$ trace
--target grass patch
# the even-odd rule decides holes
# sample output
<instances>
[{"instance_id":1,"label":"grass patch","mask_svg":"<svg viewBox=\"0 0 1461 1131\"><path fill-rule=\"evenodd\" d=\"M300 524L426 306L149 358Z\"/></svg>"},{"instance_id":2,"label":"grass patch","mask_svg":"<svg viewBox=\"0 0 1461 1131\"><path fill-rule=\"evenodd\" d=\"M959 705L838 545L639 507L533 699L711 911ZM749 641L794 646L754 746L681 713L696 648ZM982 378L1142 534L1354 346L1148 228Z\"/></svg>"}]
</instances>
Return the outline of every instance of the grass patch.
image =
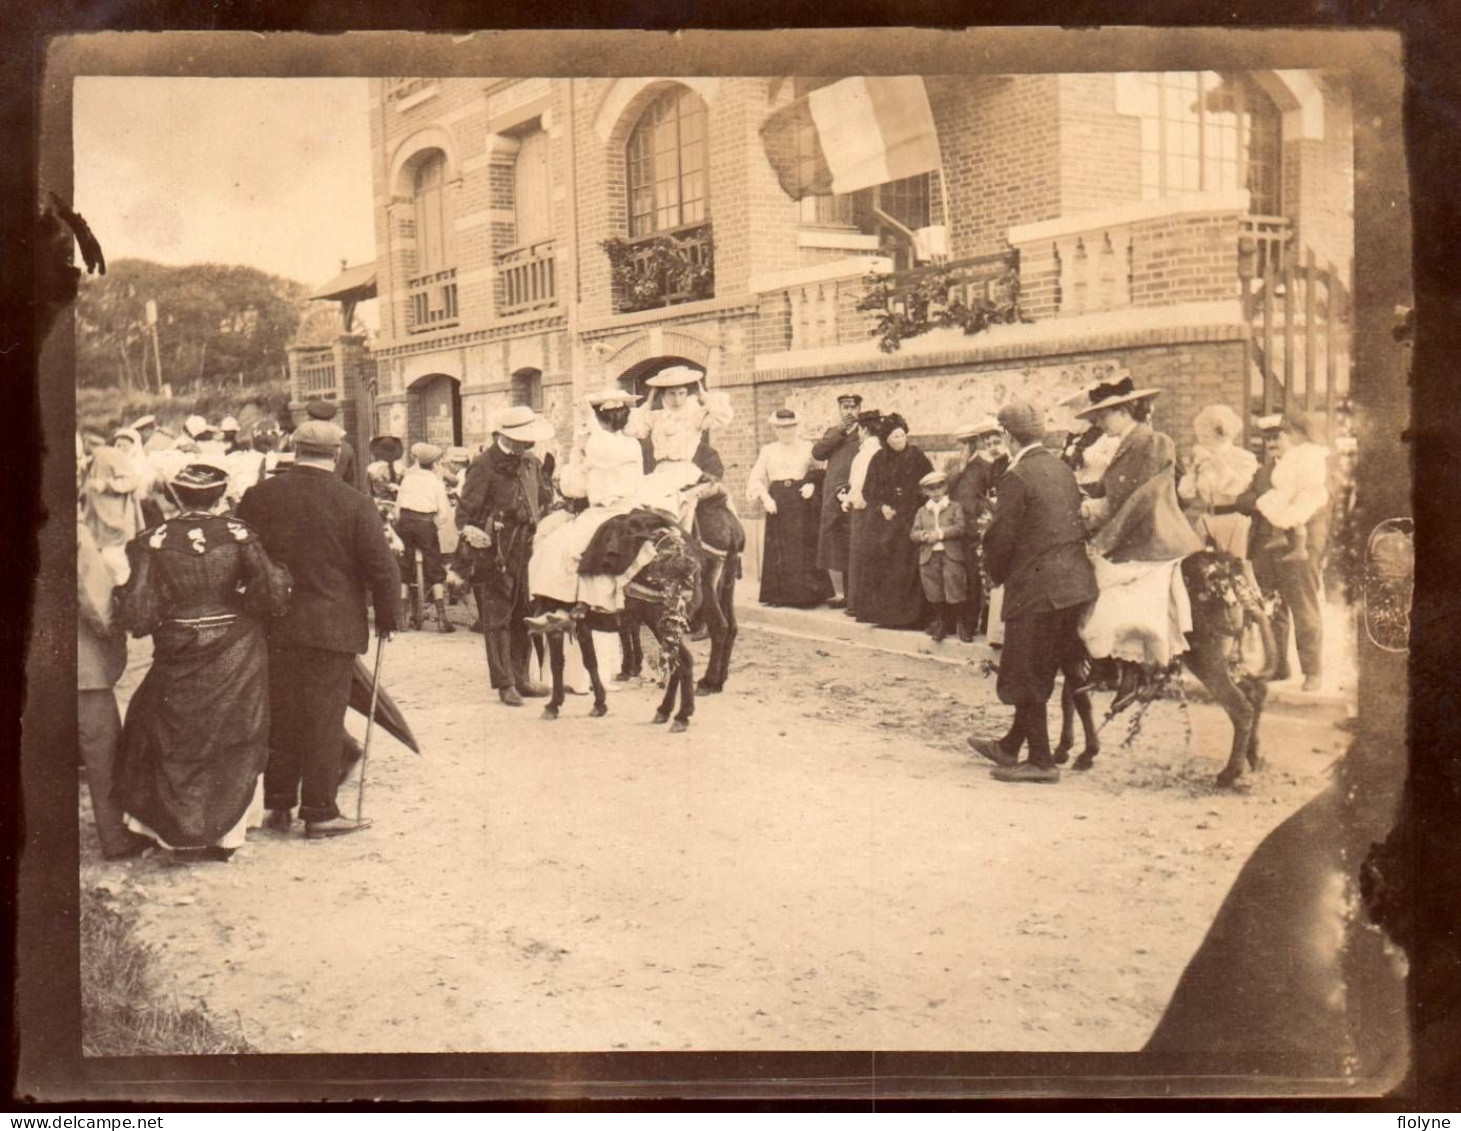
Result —
<instances>
[{"instance_id":1,"label":"grass patch","mask_svg":"<svg viewBox=\"0 0 1461 1131\"><path fill-rule=\"evenodd\" d=\"M130 918L106 903L98 893L84 888L80 894L80 934L83 1055L92 1056L204 1055L234 1054L255 1052L236 1027L221 1027L204 1009L179 1007L177 1003L160 1000L151 978L152 953L133 938Z\"/></svg>"}]
</instances>

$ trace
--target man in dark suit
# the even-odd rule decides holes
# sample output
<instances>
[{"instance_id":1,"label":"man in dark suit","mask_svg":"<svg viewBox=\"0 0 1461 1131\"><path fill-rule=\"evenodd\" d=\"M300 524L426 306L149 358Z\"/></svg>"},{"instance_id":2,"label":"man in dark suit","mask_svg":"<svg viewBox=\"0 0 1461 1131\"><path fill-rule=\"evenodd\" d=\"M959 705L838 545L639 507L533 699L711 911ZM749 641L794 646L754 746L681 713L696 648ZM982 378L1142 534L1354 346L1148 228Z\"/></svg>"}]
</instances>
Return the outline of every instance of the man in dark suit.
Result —
<instances>
[{"instance_id":1,"label":"man in dark suit","mask_svg":"<svg viewBox=\"0 0 1461 1131\"><path fill-rule=\"evenodd\" d=\"M507 707L522 707L524 697L544 697L549 691L529 678L528 668L530 647L525 619L530 611L527 573L537 522L547 499L540 463L531 450L536 442L552 437L552 428L526 405L504 409L494 424L492 443L470 465L460 492L456 521L463 537L458 554L475 589L483 626L491 684Z\"/></svg>"},{"instance_id":2,"label":"man in dark suit","mask_svg":"<svg viewBox=\"0 0 1461 1131\"><path fill-rule=\"evenodd\" d=\"M370 824L342 817L335 800L344 734L343 726L356 658L368 646L367 592L374 602L376 633L385 641L395 632L399 573L378 512L368 496L347 485L334 472L344 433L328 421L309 420L294 431L295 467L252 487L239 503L238 517L256 530L271 558L291 572L292 590L288 613L269 625L271 730L269 758L264 776L267 828L287 832L296 801L309 837L335 836L357 831Z\"/></svg>"},{"instance_id":3,"label":"man in dark suit","mask_svg":"<svg viewBox=\"0 0 1461 1131\"><path fill-rule=\"evenodd\" d=\"M1000 448L1001 428L996 420L986 420L964 425L955 430L954 437L965 442L966 450L962 458L962 466L950 471L949 496L960 505L965 517L964 537L968 579L967 598L959 612L958 634L963 642L969 643L980 630L985 599L981 561L982 519L991 509L990 499L995 486L1008 466L1009 458Z\"/></svg>"},{"instance_id":4,"label":"man in dark suit","mask_svg":"<svg viewBox=\"0 0 1461 1131\"><path fill-rule=\"evenodd\" d=\"M859 394L845 393L836 398L840 421L828 429L812 448L812 458L826 462L815 566L828 572L835 592L830 607L843 609L846 605L845 574L849 563L851 523L848 513L843 510L840 490L848 484L852 465L861 442L857 427L857 418L862 400Z\"/></svg>"},{"instance_id":5,"label":"man in dark suit","mask_svg":"<svg viewBox=\"0 0 1461 1131\"><path fill-rule=\"evenodd\" d=\"M1012 729L999 741L970 737L970 747L997 764L992 776L1010 782L1057 782L1060 776L1050 750L1046 711L1057 671L1078 653L1078 621L1084 606L1098 595L1094 571L1086 552L1080 510L1081 494L1071 470L1042 443L1043 417L1032 404L1018 403L1004 407L997 416L1012 460L999 485L994 515L982 544L990 579L1004 587L1005 638L996 689L1002 702L1016 707ZM1028 745L1028 762L1018 762L1020 746Z\"/></svg>"}]
</instances>

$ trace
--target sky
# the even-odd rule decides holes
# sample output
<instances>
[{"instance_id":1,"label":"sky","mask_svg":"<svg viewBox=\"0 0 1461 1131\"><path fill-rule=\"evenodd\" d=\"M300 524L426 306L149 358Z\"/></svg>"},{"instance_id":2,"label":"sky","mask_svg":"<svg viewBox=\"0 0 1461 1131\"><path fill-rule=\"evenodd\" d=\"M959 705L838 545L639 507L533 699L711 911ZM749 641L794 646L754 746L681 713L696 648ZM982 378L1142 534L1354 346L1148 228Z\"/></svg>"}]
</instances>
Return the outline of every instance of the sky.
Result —
<instances>
[{"instance_id":1,"label":"sky","mask_svg":"<svg viewBox=\"0 0 1461 1131\"><path fill-rule=\"evenodd\" d=\"M77 77L74 92L75 208L86 217L110 261L134 257L174 265L208 262L249 265L315 287L332 279L344 258L353 265L375 258L366 80L362 78L253 79L252 78Z\"/></svg>"}]
</instances>

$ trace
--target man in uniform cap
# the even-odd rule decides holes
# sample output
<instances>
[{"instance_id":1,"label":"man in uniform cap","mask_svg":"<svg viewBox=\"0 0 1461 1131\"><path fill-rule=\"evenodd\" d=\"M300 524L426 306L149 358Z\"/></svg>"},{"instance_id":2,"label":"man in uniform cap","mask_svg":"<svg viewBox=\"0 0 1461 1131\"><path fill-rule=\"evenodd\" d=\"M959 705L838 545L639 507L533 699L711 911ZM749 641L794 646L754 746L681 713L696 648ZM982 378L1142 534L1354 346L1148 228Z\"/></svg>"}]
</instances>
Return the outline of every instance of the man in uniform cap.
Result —
<instances>
[{"instance_id":1,"label":"man in uniform cap","mask_svg":"<svg viewBox=\"0 0 1461 1131\"><path fill-rule=\"evenodd\" d=\"M857 393L843 393L837 397L839 421L827 430L812 448L812 458L826 462L816 557L816 567L828 571L834 591L831 608L846 607L845 573L848 567L851 523L848 513L843 510L841 491L849 482L851 467L860 443L856 420L863 398Z\"/></svg>"},{"instance_id":2,"label":"man in uniform cap","mask_svg":"<svg viewBox=\"0 0 1461 1131\"><path fill-rule=\"evenodd\" d=\"M349 485L359 490L358 471L355 451L342 431L339 456L336 462L336 474ZM337 406L332 402L321 400L312 400L307 403L306 412L311 420L335 422L338 411Z\"/></svg>"},{"instance_id":3,"label":"man in uniform cap","mask_svg":"<svg viewBox=\"0 0 1461 1131\"><path fill-rule=\"evenodd\" d=\"M997 416L1012 460L999 485L993 518L984 536L985 563L991 580L1006 587L1003 605L1005 636L996 689L1002 702L1016 707L1010 732L997 741L970 736L970 747L997 764L992 776L1009 782L1054 782L1060 780L1050 747L1046 711L1057 671L1079 653L1078 623L1084 607L1098 595L1094 570L1085 550L1085 528L1080 515L1081 494L1071 469L1043 445L1044 417L1032 404L1018 403L1003 407ZM1028 761L1018 761L1020 747L1028 745Z\"/></svg>"},{"instance_id":4,"label":"man in uniform cap","mask_svg":"<svg viewBox=\"0 0 1461 1131\"><path fill-rule=\"evenodd\" d=\"M503 409L492 423L493 441L468 468L456 514L462 542L458 552L473 585L483 626L491 685L505 705L520 708L524 696L545 697L549 690L529 677L530 642L524 618L529 614L528 566L539 515L550 498L538 458L531 452L536 443L553 437L553 429L526 405Z\"/></svg>"},{"instance_id":5,"label":"man in uniform cap","mask_svg":"<svg viewBox=\"0 0 1461 1131\"><path fill-rule=\"evenodd\" d=\"M964 559L967 565L967 598L958 611L958 632L963 643L971 642L980 629L985 598L981 561L982 530L991 512L991 495L1009 463L1009 457L1002 449L1000 424L992 417L959 425L952 435L965 443L965 451L950 470L949 495L960 507L964 516Z\"/></svg>"},{"instance_id":6,"label":"man in uniform cap","mask_svg":"<svg viewBox=\"0 0 1461 1131\"><path fill-rule=\"evenodd\" d=\"M257 531L270 558L289 569L293 582L289 611L269 624L271 725L270 752L264 783L269 828L286 832L296 802L311 838L352 833L370 824L342 817L336 803L346 713L356 656L366 652L368 641L366 594L373 599L376 633L384 642L395 632L399 570L387 543L380 514L367 496L343 483L335 474L335 464L344 433L332 423L310 419L294 431L295 467L249 489L238 507L238 517Z\"/></svg>"}]
</instances>

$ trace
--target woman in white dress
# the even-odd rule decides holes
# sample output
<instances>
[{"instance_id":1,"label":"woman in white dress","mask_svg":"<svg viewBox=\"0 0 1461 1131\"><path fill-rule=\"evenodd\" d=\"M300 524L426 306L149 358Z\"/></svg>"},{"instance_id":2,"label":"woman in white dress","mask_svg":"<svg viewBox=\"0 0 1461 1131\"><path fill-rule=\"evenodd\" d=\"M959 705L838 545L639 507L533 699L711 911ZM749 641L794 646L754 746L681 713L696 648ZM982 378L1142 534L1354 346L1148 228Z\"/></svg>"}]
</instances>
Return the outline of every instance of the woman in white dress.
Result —
<instances>
[{"instance_id":1,"label":"woman in white dress","mask_svg":"<svg viewBox=\"0 0 1461 1131\"><path fill-rule=\"evenodd\" d=\"M633 409L624 430L627 437L650 440L654 468L643 484L643 503L679 516L682 527L688 532L692 526L698 494L690 489L702 479L703 470L693 460L706 430L730 426L735 416L727 393L707 391L702 373L681 365L665 370L647 380L647 385L658 390L657 403L652 402Z\"/></svg>"},{"instance_id":2,"label":"woman in white dress","mask_svg":"<svg viewBox=\"0 0 1461 1131\"><path fill-rule=\"evenodd\" d=\"M637 396L613 386L587 397L595 422L579 438L571 458L559 476L559 487L566 498L587 500L587 508L575 516L565 510L549 516L538 527L529 566L529 588L532 595L571 605L580 602L603 612L618 613L623 607L622 585L644 564L638 559L623 576L579 575L579 563L597 531L611 517L628 513L636 504L644 481L641 446L624 432ZM530 623L548 623L547 618L530 618ZM652 546L644 548L652 556Z\"/></svg>"},{"instance_id":3,"label":"woman in white dress","mask_svg":"<svg viewBox=\"0 0 1461 1131\"><path fill-rule=\"evenodd\" d=\"M1198 536L1221 551L1246 559L1251 518L1239 512L1235 504L1252 483L1259 466L1256 456L1237 444L1242 431L1242 421L1234 410L1225 405L1216 404L1205 407L1195 417L1193 427L1197 439L1188 468L1178 482L1178 495Z\"/></svg>"},{"instance_id":4,"label":"woman in white dress","mask_svg":"<svg viewBox=\"0 0 1461 1131\"><path fill-rule=\"evenodd\" d=\"M1115 660L1120 670L1120 686L1113 710L1129 704L1149 683L1151 675L1187 650L1185 635L1192 627L1190 601L1179 569L1182 558L1203 546L1180 512L1175 491L1175 446L1169 436L1153 430L1149 423L1151 403L1161 390L1135 388L1129 376L1116 383L1099 385L1089 393L1090 404L1076 415L1093 418L1119 443L1100 480L1080 508L1092 537L1091 548L1100 594L1081 620L1080 633L1093 660Z\"/></svg>"},{"instance_id":5,"label":"woman in white dress","mask_svg":"<svg viewBox=\"0 0 1461 1131\"><path fill-rule=\"evenodd\" d=\"M820 472L813 474L812 442L798 437L799 417L794 410L784 408L774 411L768 421L777 439L763 446L748 479L746 494L749 501L760 501L766 515L759 601L770 606L815 607L831 595L831 586L826 571L815 568L820 502L814 498Z\"/></svg>"}]
</instances>

